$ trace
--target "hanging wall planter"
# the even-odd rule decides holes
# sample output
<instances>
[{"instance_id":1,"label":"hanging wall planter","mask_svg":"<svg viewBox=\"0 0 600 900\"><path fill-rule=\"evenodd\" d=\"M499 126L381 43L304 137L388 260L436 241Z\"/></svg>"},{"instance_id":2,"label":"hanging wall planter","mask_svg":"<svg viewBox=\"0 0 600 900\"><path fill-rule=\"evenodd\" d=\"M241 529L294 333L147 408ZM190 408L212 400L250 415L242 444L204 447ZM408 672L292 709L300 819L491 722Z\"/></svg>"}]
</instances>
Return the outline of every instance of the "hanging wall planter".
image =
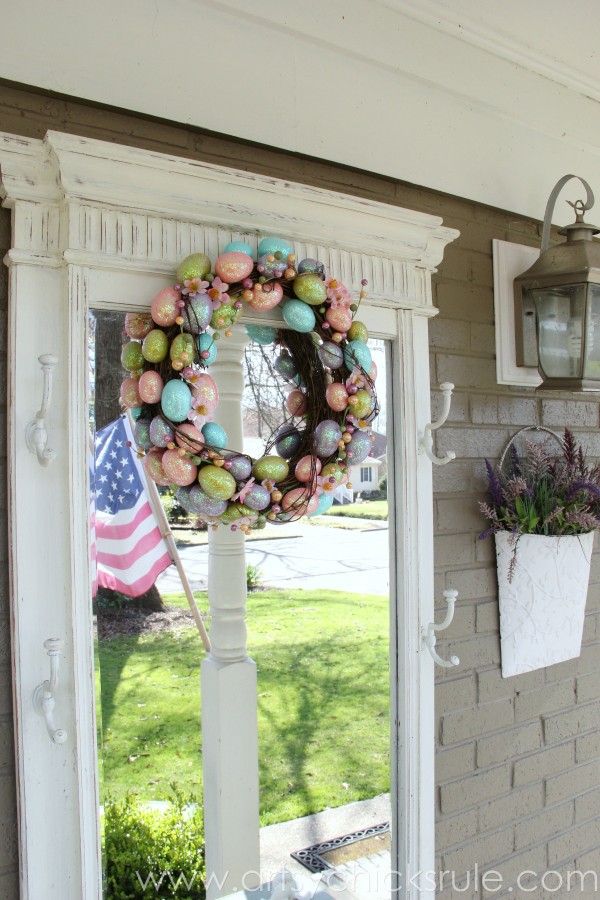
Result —
<instances>
[{"instance_id":1,"label":"hanging wall planter","mask_svg":"<svg viewBox=\"0 0 600 900\"><path fill-rule=\"evenodd\" d=\"M572 433L565 429L564 442L553 432L548 433L560 443L562 453L552 457L546 445L526 440L526 452L519 456L512 437L496 469L486 462L490 488L490 502L479 505L490 522L490 529L482 536L495 535L499 594L502 676L507 677L558 663L580 655L595 528L600 525L600 466L586 466L583 450L576 445ZM536 426L521 431L549 431Z\"/></svg>"}]
</instances>

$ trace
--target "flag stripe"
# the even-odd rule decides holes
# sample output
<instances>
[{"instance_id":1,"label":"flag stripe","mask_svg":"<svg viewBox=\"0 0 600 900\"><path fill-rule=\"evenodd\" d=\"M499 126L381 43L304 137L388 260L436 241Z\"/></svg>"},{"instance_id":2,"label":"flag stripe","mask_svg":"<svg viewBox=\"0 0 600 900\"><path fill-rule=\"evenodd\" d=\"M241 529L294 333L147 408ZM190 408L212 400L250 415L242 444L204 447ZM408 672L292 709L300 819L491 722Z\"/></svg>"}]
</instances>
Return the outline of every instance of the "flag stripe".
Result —
<instances>
[{"instance_id":1,"label":"flag stripe","mask_svg":"<svg viewBox=\"0 0 600 900\"><path fill-rule=\"evenodd\" d=\"M143 523L145 519L149 519L150 523L157 528L148 500L130 510L123 510L118 512L113 516L105 516L102 512L98 511L97 515L98 523L102 522L101 529L103 539L119 541L126 540L135 530L137 526Z\"/></svg>"},{"instance_id":2,"label":"flag stripe","mask_svg":"<svg viewBox=\"0 0 600 900\"><path fill-rule=\"evenodd\" d=\"M99 552L99 557L103 565L114 570L124 570L135 565L136 561L149 552L154 550L162 541L162 537L159 531L155 528L148 533L142 536L128 552L124 553L120 552L112 553L104 546L104 542L98 542Z\"/></svg>"},{"instance_id":3,"label":"flag stripe","mask_svg":"<svg viewBox=\"0 0 600 900\"><path fill-rule=\"evenodd\" d=\"M158 576L171 562L170 558L166 555L155 562L151 569L146 568L143 576L136 581L131 582L122 580L113 573L107 570L99 570L98 579L98 583L105 588L114 590L123 593L127 596L137 597L149 590L155 582Z\"/></svg>"}]
</instances>

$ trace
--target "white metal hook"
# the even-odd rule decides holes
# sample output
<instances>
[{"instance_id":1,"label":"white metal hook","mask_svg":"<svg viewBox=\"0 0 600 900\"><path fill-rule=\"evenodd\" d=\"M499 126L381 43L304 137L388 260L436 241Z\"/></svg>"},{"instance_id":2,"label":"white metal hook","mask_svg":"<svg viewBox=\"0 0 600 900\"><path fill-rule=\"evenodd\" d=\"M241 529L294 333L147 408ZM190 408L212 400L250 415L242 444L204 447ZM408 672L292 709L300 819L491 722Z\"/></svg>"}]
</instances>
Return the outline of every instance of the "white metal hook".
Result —
<instances>
[{"instance_id":1,"label":"white metal hook","mask_svg":"<svg viewBox=\"0 0 600 900\"><path fill-rule=\"evenodd\" d=\"M51 400L52 390L53 371L58 363L58 358L51 354L43 354L38 359L43 371L43 389L42 404L33 421L28 424L26 431L26 440L29 450L36 454L41 465L46 466L56 457L56 451L47 447L48 437L46 429L46 419Z\"/></svg>"},{"instance_id":2,"label":"white metal hook","mask_svg":"<svg viewBox=\"0 0 600 900\"><path fill-rule=\"evenodd\" d=\"M54 743L61 744L65 743L68 736L65 730L57 728L54 721L55 693L58 683L59 657L64 647L64 642L58 639L49 639L44 642L50 661L50 678L36 687L33 696L33 704L37 713L44 717L49 736Z\"/></svg>"},{"instance_id":3,"label":"white metal hook","mask_svg":"<svg viewBox=\"0 0 600 900\"><path fill-rule=\"evenodd\" d=\"M443 426L447 420L450 410L452 393L454 389L454 383L445 382L439 385L442 395L443 403L442 410L438 419L435 422L426 424L422 434L420 434L419 447L419 452L424 452L432 463L436 465L444 465L455 459L456 455L454 451L446 451L444 457L440 457L436 456L433 450L433 437L432 432Z\"/></svg>"},{"instance_id":4,"label":"white metal hook","mask_svg":"<svg viewBox=\"0 0 600 900\"><path fill-rule=\"evenodd\" d=\"M439 665L446 668L458 666L460 662L459 658L455 655L451 656L449 661L441 658L435 649L436 643L436 633L444 630L449 627L453 619L455 610L455 604L458 594L455 589L444 590L443 594L447 604L447 611L444 620L439 624L431 623L426 627L422 627L422 638L424 643L427 647L434 661Z\"/></svg>"}]
</instances>

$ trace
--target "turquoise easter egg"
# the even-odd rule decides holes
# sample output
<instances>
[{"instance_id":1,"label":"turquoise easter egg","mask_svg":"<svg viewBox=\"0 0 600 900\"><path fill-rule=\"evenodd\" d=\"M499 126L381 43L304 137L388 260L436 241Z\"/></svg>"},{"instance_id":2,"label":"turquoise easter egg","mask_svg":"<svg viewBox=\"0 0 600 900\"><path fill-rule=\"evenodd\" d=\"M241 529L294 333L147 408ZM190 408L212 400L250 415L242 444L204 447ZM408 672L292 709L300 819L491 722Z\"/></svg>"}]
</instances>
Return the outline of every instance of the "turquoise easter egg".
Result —
<instances>
[{"instance_id":1,"label":"turquoise easter egg","mask_svg":"<svg viewBox=\"0 0 600 900\"><path fill-rule=\"evenodd\" d=\"M333 499L334 499L332 494L323 492L320 496L316 509L312 512L308 514L309 517L314 516L323 515L330 509L333 504Z\"/></svg>"},{"instance_id":2,"label":"turquoise easter egg","mask_svg":"<svg viewBox=\"0 0 600 900\"><path fill-rule=\"evenodd\" d=\"M234 252L239 252L244 253L251 257L255 254L252 248L249 244L241 241L234 241L227 244L224 249L223 253Z\"/></svg>"},{"instance_id":3,"label":"turquoise easter egg","mask_svg":"<svg viewBox=\"0 0 600 900\"><path fill-rule=\"evenodd\" d=\"M282 314L284 319L291 329L300 333L308 333L314 329L316 323L316 319L313 310L307 304L300 300L290 299L283 305Z\"/></svg>"},{"instance_id":4,"label":"turquoise easter egg","mask_svg":"<svg viewBox=\"0 0 600 900\"><path fill-rule=\"evenodd\" d=\"M273 343L276 337L276 331L273 327L266 326L246 325L246 331L251 340L262 345L267 345Z\"/></svg>"},{"instance_id":5,"label":"turquoise easter egg","mask_svg":"<svg viewBox=\"0 0 600 900\"><path fill-rule=\"evenodd\" d=\"M362 368L367 373L370 371L372 363L371 353L368 347L363 341L358 340L354 340L347 343L344 352L344 360L346 365L350 370L356 367Z\"/></svg>"},{"instance_id":6,"label":"turquoise easter egg","mask_svg":"<svg viewBox=\"0 0 600 900\"><path fill-rule=\"evenodd\" d=\"M164 415L172 422L181 422L186 420L191 407L192 394L186 383L178 379L173 379L165 384L161 397L161 407Z\"/></svg>"},{"instance_id":7,"label":"turquoise easter egg","mask_svg":"<svg viewBox=\"0 0 600 900\"><path fill-rule=\"evenodd\" d=\"M265 254L274 254L278 252L282 253L282 258L287 259L288 254L293 254L294 251L291 243L281 238L272 236L268 236L263 238L260 242L258 248L258 256L261 256Z\"/></svg>"},{"instance_id":8,"label":"turquoise easter egg","mask_svg":"<svg viewBox=\"0 0 600 900\"><path fill-rule=\"evenodd\" d=\"M196 345L201 358L200 359L200 364L205 367L210 365L215 361L217 354L217 344L212 335L206 333L202 333L196 339Z\"/></svg>"},{"instance_id":9,"label":"turquoise easter egg","mask_svg":"<svg viewBox=\"0 0 600 900\"><path fill-rule=\"evenodd\" d=\"M204 437L205 443L208 447L215 449L225 449L228 442L228 437L224 429L215 422L207 422L201 430Z\"/></svg>"}]
</instances>

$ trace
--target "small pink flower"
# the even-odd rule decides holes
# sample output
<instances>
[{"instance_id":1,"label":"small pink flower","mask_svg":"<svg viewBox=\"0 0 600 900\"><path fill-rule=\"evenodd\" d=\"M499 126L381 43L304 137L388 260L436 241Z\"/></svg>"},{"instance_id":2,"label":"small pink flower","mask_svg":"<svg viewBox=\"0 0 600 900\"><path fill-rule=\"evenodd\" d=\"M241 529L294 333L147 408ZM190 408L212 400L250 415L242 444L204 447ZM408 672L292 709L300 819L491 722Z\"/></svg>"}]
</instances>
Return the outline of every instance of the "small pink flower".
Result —
<instances>
[{"instance_id":1,"label":"small pink flower","mask_svg":"<svg viewBox=\"0 0 600 900\"><path fill-rule=\"evenodd\" d=\"M216 404L208 402L198 397L192 396L192 407L188 413L187 417L200 431L206 422L211 420L216 408Z\"/></svg>"},{"instance_id":2,"label":"small pink flower","mask_svg":"<svg viewBox=\"0 0 600 900\"><path fill-rule=\"evenodd\" d=\"M221 280L219 276L216 276L213 281L211 286L207 293L211 301L211 304L213 311L217 310L223 303L231 301L227 293L229 285Z\"/></svg>"},{"instance_id":3,"label":"small pink flower","mask_svg":"<svg viewBox=\"0 0 600 900\"><path fill-rule=\"evenodd\" d=\"M349 307L352 301L351 294L345 286L335 278L326 278L327 293L327 297L331 305L331 309L344 308Z\"/></svg>"},{"instance_id":4,"label":"small pink flower","mask_svg":"<svg viewBox=\"0 0 600 900\"><path fill-rule=\"evenodd\" d=\"M239 492L235 493L232 497L232 500L238 500L243 504L247 495L255 482L255 478L252 477L243 485Z\"/></svg>"},{"instance_id":5,"label":"small pink flower","mask_svg":"<svg viewBox=\"0 0 600 900\"><path fill-rule=\"evenodd\" d=\"M269 492L270 494L274 489L275 491L276 482L270 479L264 479L261 483L263 487L265 487Z\"/></svg>"},{"instance_id":6,"label":"small pink flower","mask_svg":"<svg viewBox=\"0 0 600 900\"><path fill-rule=\"evenodd\" d=\"M370 385L359 368L355 367L350 375L346 380L345 384L346 388L367 389L371 392Z\"/></svg>"},{"instance_id":7,"label":"small pink flower","mask_svg":"<svg viewBox=\"0 0 600 900\"><path fill-rule=\"evenodd\" d=\"M318 493L330 493L334 491L338 485L336 478L332 475L326 476L317 476L317 489Z\"/></svg>"},{"instance_id":8,"label":"small pink flower","mask_svg":"<svg viewBox=\"0 0 600 900\"><path fill-rule=\"evenodd\" d=\"M191 297L195 297L201 293L205 293L207 288L209 287L209 282L201 280L200 278L192 278L184 281L181 291L182 294Z\"/></svg>"}]
</instances>

